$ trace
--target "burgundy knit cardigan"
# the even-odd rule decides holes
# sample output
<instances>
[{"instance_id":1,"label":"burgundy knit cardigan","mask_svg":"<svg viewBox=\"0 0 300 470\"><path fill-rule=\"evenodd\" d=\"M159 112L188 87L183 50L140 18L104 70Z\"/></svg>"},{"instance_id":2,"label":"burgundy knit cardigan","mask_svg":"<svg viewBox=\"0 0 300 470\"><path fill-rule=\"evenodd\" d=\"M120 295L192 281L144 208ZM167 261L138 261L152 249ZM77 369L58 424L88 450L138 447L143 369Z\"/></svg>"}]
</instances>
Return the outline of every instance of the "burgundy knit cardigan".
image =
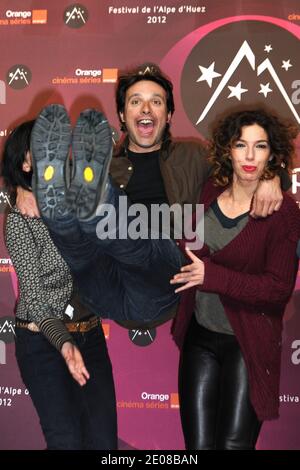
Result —
<instances>
[{"instance_id":1,"label":"burgundy knit cardigan","mask_svg":"<svg viewBox=\"0 0 300 470\"><path fill-rule=\"evenodd\" d=\"M248 223L238 235L222 249L211 255L206 244L200 251L194 251L205 263L205 273L204 284L196 288L203 291L219 294L220 299L240 346L248 370L250 398L259 420L273 419L279 417L279 393L281 350L282 319L286 305L292 293L295 284L298 267L296 248L300 233L300 213L295 201L285 193L281 209L264 219L256 219L249 217ZM183 292L177 314L172 326L172 331L175 342L181 347L194 310L196 287ZM210 180L204 188L200 201L207 210L213 201L223 192L225 188L215 187ZM184 250L186 241L182 241L179 246Z\"/></svg>"}]
</instances>

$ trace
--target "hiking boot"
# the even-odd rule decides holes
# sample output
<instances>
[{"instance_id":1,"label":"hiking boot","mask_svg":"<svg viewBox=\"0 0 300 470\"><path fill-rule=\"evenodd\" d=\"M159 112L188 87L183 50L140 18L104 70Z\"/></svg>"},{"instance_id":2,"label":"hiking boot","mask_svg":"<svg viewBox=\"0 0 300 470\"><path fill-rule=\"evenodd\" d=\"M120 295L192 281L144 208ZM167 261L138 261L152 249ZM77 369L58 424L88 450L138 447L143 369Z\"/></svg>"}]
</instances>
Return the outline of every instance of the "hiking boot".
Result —
<instances>
[{"instance_id":1,"label":"hiking boot","mask_svg":"<svg viewBox=\"0 0 300 470\"><path fill-rule=\"evenodd\" d=\"M69 191L68 202L76 212L78 220L87 220L95 215L98 204L102 202L103 195L105 190L109 167L112 155L112 135L110 126L105 116L100 112L94 109L89 109L82 112L79 117L73 131L72 146L72 153L74 177L72 179Z\"/></svg>"},{"instance_id":2,"label":"hiking boot","mask_svg":"<svg viewBox=\"0 0 300 470\"><path fill-rule=\"evenodd\" d=\"M67 206L66 195L65 173L68 166L69 158L68 158L71 140L71 127L69 118L66 110L63 105L55 104L51 104L43 109L36 120L31 135L31 148L33 171L32 185L33 191L36 196L41 215L49 219L59 219L71 211Z\"/></svg>"}]
</instances>

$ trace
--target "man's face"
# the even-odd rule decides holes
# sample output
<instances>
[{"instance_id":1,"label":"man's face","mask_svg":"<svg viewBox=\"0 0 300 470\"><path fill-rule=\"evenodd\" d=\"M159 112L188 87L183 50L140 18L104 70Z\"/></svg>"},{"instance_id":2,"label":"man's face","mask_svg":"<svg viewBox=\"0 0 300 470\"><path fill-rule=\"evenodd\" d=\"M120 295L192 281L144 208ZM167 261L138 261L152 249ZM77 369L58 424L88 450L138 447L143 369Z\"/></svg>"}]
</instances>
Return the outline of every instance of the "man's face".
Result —
<instances>
[{"instance_id":1,"label":"man's face","mask_svg":"<svg viewBox=\"0 0 300 470\"><path fill-rule=\"evenodd\" d=\"M167 112L166 93L164 89L156 83L151 81L143 80L131 86L126 93L125 106L124 113L120 113L121 120L125 123L129 139L129 150L139 153L143 153L158 150L161 146L163 136L167 122L170 122L171 114Z\"/></svg>"}]
</instances>

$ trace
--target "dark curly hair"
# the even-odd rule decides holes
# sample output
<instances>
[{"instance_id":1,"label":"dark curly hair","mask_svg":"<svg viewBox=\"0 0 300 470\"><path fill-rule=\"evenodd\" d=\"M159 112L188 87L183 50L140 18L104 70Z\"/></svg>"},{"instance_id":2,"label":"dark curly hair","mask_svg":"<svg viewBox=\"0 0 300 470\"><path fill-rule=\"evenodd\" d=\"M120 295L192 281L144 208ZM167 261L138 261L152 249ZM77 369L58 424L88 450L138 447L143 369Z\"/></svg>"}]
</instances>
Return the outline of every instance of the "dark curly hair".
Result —
<instances>
[{"instance_id":1,"label":"dark curly hair","mask_svg":"<svg viewBox=\"0 0 300 470\"><path fill-rule=\"evenodd\" d=\"M232 146L241 136L242 131L242 127L256 124L262 127L267 132L272 158L267 165L261 179L271 179L280 172L280 167L290 168L295 153L294 140L299 132L295 125L290 122L284 122L275 115L263 109L257 109L255 110L247 110L234 112L229 114L219 122L213 131L210 147L210 154L209 159L213 166L213 174L214 183L219 186L225 186L232 182L233 170L232 164L230 159Z\"/></svg>"},{"instance_id":2,"label":"dark curly hair","mask_svg":"<svg viewBox=\"0 0 300 470\"><path fill-rule=\"evenodd\" d=\"M151 81L156 83L164 89L166 93L166 98L167 112L173 114L175 110L173 91L173 86L171 81L164 75L156 64L152 63L145 63L133 69L119 76L116 89L116 105L122 131L126 131L126 128L120 118L120 113L123 113L125 108L126 94L127 91L131 86L140 81ZM168 122L166 125L166 132L169 128Z\"/></svg>"}]
</instances>

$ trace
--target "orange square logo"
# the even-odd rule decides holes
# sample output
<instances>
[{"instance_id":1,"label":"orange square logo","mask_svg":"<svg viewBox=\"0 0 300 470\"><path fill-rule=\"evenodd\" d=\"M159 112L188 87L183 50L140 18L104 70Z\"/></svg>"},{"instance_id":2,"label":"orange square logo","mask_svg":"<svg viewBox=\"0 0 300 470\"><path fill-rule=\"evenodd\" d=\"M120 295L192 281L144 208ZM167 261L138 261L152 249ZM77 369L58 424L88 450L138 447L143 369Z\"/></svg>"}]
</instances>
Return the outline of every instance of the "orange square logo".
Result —
<instances>
[{"instance_id":1,"label":"orange square logo","mask_svg":"<svg viewBox=\"0 0 300 470\"><path fill-rule=\"evenodd\" d=\"M32 24L46 24L47 22L47 10L32 10Z\"/></svg>"},{"instance_id":2,"label":"orange square logo","mask_svg":"<svg viewBox=\"0 0 300 470\"><path fill-rule=\"evenodd\" d=\"M105 339L109 339L110 333L110 324L106 323L102 323L102 327L104 332Z\"/></svg>"},{"instance_id":3,"label":"orange square logo","mask_svg":"<svg viewBox=\"0 0 300 470\"><path fill-rule=\"evenodd\" d=\"M103 83L114 83L117 81L118 75L118 69L116 68L104 68L102 72L102 78Z\"/></svg>"},{"instance_id":4,"label":"orange square logo","mask_svg":"<svg viewBox=\"0 0 300 470\"><path fill-rule=\"evenodd\" d=\"M177 409L179 408L179 397L178 393L171 393L170 398L170 408Z\"/></svg>"}]
</instances>

